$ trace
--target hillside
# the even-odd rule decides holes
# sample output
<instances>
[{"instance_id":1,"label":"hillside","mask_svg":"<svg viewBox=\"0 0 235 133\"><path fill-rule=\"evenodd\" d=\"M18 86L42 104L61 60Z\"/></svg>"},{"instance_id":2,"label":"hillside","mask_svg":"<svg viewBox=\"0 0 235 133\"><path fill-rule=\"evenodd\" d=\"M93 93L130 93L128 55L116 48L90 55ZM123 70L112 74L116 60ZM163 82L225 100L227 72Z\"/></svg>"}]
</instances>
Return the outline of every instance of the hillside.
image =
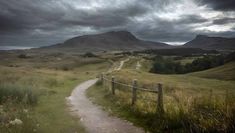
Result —
<instances>
[{"instance_id":1,"label":"hillside","mask_svg":"<svg viewBox=\"0 0 235 133\"><path fill-rule=\"evenodd\" d=\"M225 80L235 80L235 61L231 62L230 62L226 64L215 68L209 69L204 71L196 72L190 74L188 75L194 76L206 78L216 79Z\"/></svg>"},{"instance_id":2,"label":"hillside","mask_svg":"<svg viewBox=\"0 0 235 133\"><path fill-rule=\"evenodd\" d=\"M82 52L88 52L111 51L129 51L138 50L151 49L162 48L166 48L171 47L168 45L163 43L146 41L141 40L135 37L134 35L127 31L111 31L113 32L109 32L101 34L91 35L87 35L76 37L73 38L68 40L63 43L41 48L39 49L50 50L48 49L57 50L69 51Z\"/></svg>"},{"instance_id":3,"label":"hillside","mask_svg":"<svg viewBox=\"0 0 235 133\"><path fill-rule=\"evenodd\" d=\"M215 37L210 37L203 35L200 35L196 36L196 38L190 41L183 45L183 47L187 47L198 48L206 49L221 50L235 50L235 38L231 38Z\"/></svg>"}]
</instances>

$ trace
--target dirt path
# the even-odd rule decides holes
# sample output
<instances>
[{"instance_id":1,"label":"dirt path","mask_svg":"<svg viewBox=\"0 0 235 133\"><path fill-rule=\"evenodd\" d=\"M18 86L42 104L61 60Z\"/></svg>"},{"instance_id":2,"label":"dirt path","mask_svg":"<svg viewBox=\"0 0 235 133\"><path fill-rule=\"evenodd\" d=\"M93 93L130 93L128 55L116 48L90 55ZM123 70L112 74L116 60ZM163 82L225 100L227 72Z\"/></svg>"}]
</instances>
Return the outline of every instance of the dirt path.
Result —
<instances>
[{"instance_id":1,"label":"dirt path","mask_svg":"<svg viewBox=\"0 0 235 133\"><path fill-rule=\"evenodd\" d=\"M139 70L141 67L140 61L137 61L136 68L136 70Z\"/></svg>"},{"instance_id":2,"label":"dirt path","mask_svg":"<svg viewBox=\"0 0 235 133\"><path fill-rule=\"evenodd\" d=\"M109 116L109 114L101 109L100 107L95 105L87 98L85 93L86 89L87 89L96 83L98 79L92 79L94 80L89 80L82 83L75 88L72 93L70 97L68 97L68 102L70 106L73 115L78 116L80 117L86 128L89 133L144 133L144 131L140 128L134 126L129 122L113 116Z\"/></svg>"},{"instance_id":3,"label":"dirt path","mask_svg":"<svg viewBox=\"0 0 235 133\"><path fill-rule=\"evenodd\" d=\"M128 58L125 60L121 61L119 67L114 70L118 70L117 71L121 70L125 62L129 61L129 58Z\"/></svg>"}]
</instances>

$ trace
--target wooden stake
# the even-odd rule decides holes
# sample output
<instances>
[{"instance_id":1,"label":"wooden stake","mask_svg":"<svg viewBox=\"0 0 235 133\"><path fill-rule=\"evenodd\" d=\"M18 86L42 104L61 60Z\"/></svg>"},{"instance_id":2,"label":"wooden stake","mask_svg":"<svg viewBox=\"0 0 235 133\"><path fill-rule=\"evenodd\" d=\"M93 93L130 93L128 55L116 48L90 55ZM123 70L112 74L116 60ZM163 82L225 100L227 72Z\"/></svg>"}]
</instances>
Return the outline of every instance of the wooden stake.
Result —
<instances>
[{"instance_id":1,"label":"wooden stake","mask_svg":"<svg viewBox=\"0 0 235 133\"><path fill-rule=\"evenodd\" d=\"M137 81L138 80L134 79L132 85L133 86L132 89L132 105L134 105L136 101L136 95L137 85Z\"/></svg>"}]
</instances>

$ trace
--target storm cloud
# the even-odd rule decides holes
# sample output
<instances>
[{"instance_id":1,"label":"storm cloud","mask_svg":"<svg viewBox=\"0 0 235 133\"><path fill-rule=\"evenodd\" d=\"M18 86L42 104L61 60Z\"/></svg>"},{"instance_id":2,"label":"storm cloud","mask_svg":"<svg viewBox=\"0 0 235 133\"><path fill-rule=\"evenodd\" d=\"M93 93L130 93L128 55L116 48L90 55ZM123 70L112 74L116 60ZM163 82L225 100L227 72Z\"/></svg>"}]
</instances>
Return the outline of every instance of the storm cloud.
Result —
<instances>
[{"instance_id":1,"label":"storm cloud","mask_svg":"<svg viewBox=\"0 0 235 133\"><path fill-rule=\"evenodd\" d=\"M0 45L23 46L41 46L50 45L61 42L72 37L87 34L93 34L116 30L128 30L140 38L146 40L168 42L174 44L187 42L198 34L203 34L230 37L234 37L235 33L235 26L234 22L235 16L233 0L227 0L218 2L211 0L129 0L122 1L120 0L40 0L35 1L29 0L8 0L6 1L0 1Z\"/></svg>"},{"instance_id":2,"label":"storm cloud","mask_svg":"<svg viewBox=\"0 0 235 133\"><path fill-rule=\"evenodd\" d=\"M204 4L209 6L216 10L223 10L227 11L231 10L235 10L235 1L233 0L202 0L201 2Z\"/></svg>"}]
</instances>

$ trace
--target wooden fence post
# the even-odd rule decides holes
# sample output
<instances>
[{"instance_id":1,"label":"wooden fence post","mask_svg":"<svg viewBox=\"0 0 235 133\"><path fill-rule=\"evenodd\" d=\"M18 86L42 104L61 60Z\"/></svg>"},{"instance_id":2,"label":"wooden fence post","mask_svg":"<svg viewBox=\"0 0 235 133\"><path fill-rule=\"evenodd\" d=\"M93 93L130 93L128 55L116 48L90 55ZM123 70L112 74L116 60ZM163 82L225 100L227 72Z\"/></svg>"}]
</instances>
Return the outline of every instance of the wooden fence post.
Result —
<instances>
[{"instance_id":1,"label":"wooden fence post","mask_svg":"<svg viewBox=\"0 0 235 133\"><path fill-rule=\"evenodd\" d=\"M134 79L132 85L132 105L134 105L136 101L136 95L137 85L137 81L138 80Z\"/></svg>"},{"instance_id":2,"label":"wooden fence post","mask_svg":"<svg viewBox=\"0 0 235 133\"><path fill-rule=\"evenodd\" d=\"M100 80L103 84L103 72L100 76Z\"/></svg>"},{"instance_id":3,"label":"wooden fence post","mask_svg":"<svg viewBox=\"0 0 235 133\"><path fill-rule=\"evenodd\" d=\"M164 112L163 101L163 95L162 84L159 83L158 86L158 100L157 107L158 105L157 110L162 113Z\"/></svg>"},{"instance_id":4,"label":"wooden fence post","mask_svg":"<svg viewBox=\"0 0 235 133\"><path fill-rule=\"evenodd\" d=\"M102 73L100 77L100 80L103 87L104 87L104 73Z\"/></svg>"},{"instance_id":5,"label":"wooden fence post","mask_svg":"<svg viewBox=\"0 0 235 133\"><path fill-rule=\"evenodd\" d=\"M115 80L114 76L112 76L111 85L112 94L115 95L115 88L114 85L115 87L114 83L115 85L114 80Z\"/></svg>"}]
</instances>

